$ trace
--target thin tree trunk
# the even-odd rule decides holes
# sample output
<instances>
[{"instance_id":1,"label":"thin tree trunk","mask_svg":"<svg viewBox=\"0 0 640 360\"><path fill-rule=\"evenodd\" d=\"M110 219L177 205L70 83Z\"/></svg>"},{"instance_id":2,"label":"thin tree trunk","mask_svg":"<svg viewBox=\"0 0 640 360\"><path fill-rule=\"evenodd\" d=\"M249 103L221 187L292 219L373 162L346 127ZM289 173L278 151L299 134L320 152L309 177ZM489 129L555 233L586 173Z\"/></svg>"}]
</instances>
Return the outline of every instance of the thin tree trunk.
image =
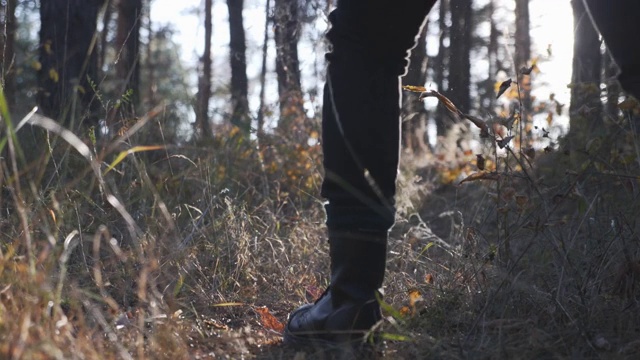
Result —
<instances>
[{"instance_id":1,"label":"thin tree trunk","mask_svg":"<svg viewBox=\"0 0 640 360\"><path fill-rule=\"evenodd\" d=\"M260 89L259 100L260 102L257 117L257 135L259 143L264 137L264 123L265 101L266 76L267 68L267 56L269 36L269 28L270 18L269 14L270 10L270 0L267 0L265 7L265 23L264 36L262 50L262 60L260 78Z\"/></svg>"},{"instance_id":2,"label":"thin tree trunk","mask_svg":"<svg viewBox=\"0 0 640 360\"><path fill-rule=\"evenodd\" d=\"M246 68L246 52L245 33L243 25L243 4L244 0L227 0L229 15L230 39L231 90L232 115L231 122L243 130L248 133L251 127L251 119L249 114L248 93L248 82Z\"/></svg>"},{"instance_id":3,"label":"thin tree trunk","mask_svg":"<svg viewBox=\"0 0 640 360\"><path fill-rule=\"evenodd\" d=\"M155 63L152 58L153 51L154 37L155 34L152 27L152 20L151 16L147 16L147 35L146 58L146 62L145 67L147 71L148 76L148 80L147 82L148 86L146 100L146 105L155 106L156 100L157 87L156 78L156 68ZM147 1L148 13L150 13L150 9L151 3Z\"/></svg>"},{"instance_id":4,"label":"thin tree trunk","mask_svg":"<svg viewBox=\"0 0 640 360\"><path fill-rule=\"evenodd\" d=\"M490 31L488 49L488 62L489 62L486 94L487 96L487 108L490 114L494 114L495 111L496 101L494 94L494 84L496 81L496 76L498 72L498 44L499 32L497 28L493 14L494 12L494 0L491 0L489 6L489 11Z\"/></svg>"},{"instance_id":5,"label":"thin tree trunk","mask_svg":"<svg viewBox=\"0 0 640 360\"><path fill-rule=\"evenodd\" d=\"M619 109L618 105L621 92L620 86L616 78L619 70L608 51L603 54L603 68L607 94L606 107L606 115L613 119L617 119L619 116Z\"/></svg>"},{"instance_id":6,"label":"thin tree trunk","mask_svg":"<svg viewBox=\"0 0 640 360\"><path fill-rule=\"evenodd\" d=\"M276 64L276 71L278 82L278 86L280 110L280 120L278 124L279 132L296 141L301 140L305 133L304 128L305 113L303 106L303 99L297 46L299 41L300 25L298 4L297 0L275 0L275 20Z\"/></svg>"},{"instance_id":7,"label":"thin tree trunk","mask_svg":"<svg viewBox=\"0 0 640 360\"><path fill-rule=\"evenodd\" d=\"M119 54L116 65L116 73L118 78L124 81L123 88L123 93L130 91L132 95L131 100L132 109L137 105L140 98L139 93L140 71L139 51L140 39L140 27L142 15L142 0L119 0L118 5L118 20L117 25L116 48Z\"/></svg>"},{"instance_id":8,"label":"thin tree trunk","mask_svg":"<svg viewBox=\"0 0 640 360\"><path fill-rule=\"evenodd\" d=\"M2 10L2 17L4 21L0 25L2 28L0 36L0 46L2 65L0 70L2 73L0 79L7 104L10 110L14 109L16 89L15 70L15 36L17 25L15 11L17 4L17 0L7 0Z\"/></svg>"},{"instance_id":9,"label":"thin tree trunk","mask_svg":"<svg viewBox=\"0 0 640 360\"><path fill-rule=\"evenodd\" d=\"M203 54L201 60L202 72L199 78L198 95L196 110L196 125L203 139L208 139L212 137L212 133L209 116L209 103L211 95L211 73L212 69L211 52L212 26L212 0L205 0L205 45Z\"/></svg>"},{"instance_id":10,"label":"thin tree trunk","mask_svg":"<svg viewBox=\"0 0 640 360\"><path fill-rule=\"evenodd\" d=\"M525 75L521 69L528 68L531 55L530 20L529 11L529 0L516 0L515 14L516 16L515 42L515 50L514 59L519 83L522 108L520 109L521 117L524 121L525 129L529 135L532 128L532 121L531 80L530 75Z\"/></svg>"},{"instance_id":11,"label":"thin tree trunk","mask_svg":"<svg viewBox=\"0 0 640 360\"><path fill-rule=\"evenodd\" d=\"M96 125L98 117L95 112L100 109L98 102L93 100L95 95L91 82L97 82L97 55L93 40L96 29L98 13L105 0L40 0L40 15L41 25L40 32L39 61L41 66L38 72L38 106L45 115L61 121L67 125L78 126L71 123L76 114L82 114L86 108L90 106L89 125ZM72 107L77 97L80 101L77 106ZM79 111L70 111L74 109Z\"/></svg>"},{"instance_id":12,"label":"thin tree trunk","mask_svg":"<svg viewBox=\"0 0 640 360\"><path fill-rule=\"evenodd\" d=\"M421 153L427 150L425 139L427 135L426 129L428 118L428 114L422 102L417 100L417 94L410 93L404 95L404 102L402 118L403 143L405 151L410 151L414 153ZM426 37L429 24L425 24L418 38L417 45L411 52L410 59L410 64L407 73L403 78L403 85L413 85L424 86L426 82L427 71Z\"/></svg>"},{"instance_id":13,"label":"thin tree trunk","mask_svg":"<svg viewBox=\"0 0 640 360\"><path fill-rule=\"evenodd\" d=\"M574 23L574 43L573 66L570 110L570 128L569 137L572 143L572 147L577 148L581 147L593 132L599 131L604 128L602 120L602 104L600 100L601 66L602 57L600 48L601 44L598 32L594 27L581 0L572 0Z\"/></svg>"},{"instance_id":14,"label":"thin tree trunk","mask_svg":"<svg viewBox=\"0 0 640 360\"><path fill-rule=\"evenodd\" d=\"M434 60L434 81L438 91L445 93L446 91L444 85L448 68L449 48L446 44L446 40L449 36L449 28L446 19L448 12L449 0L441 0L439 3L439 14L438 25L440 34L439 35L439 48L438 53ZM437 136L445 136L448 130L447 113L443 105L439 104L436 111L435 121L437 132Z\"/></svg>"},{"instance_id":15,"label":"thin tree trunk","mask_svg":"<svg viewBox=\"0 0 640 360\"><path fill-rule=\"evenodd\" d=\"M105 0L106 2L105 11L103 15L102 22L102 30L100 36L100 47L98 57L98 71L101 72L105 63L106 51L108 44L109 29L113 16L113 0Z\"/></svg>"},{"instance_id":16,"label":"thin tree trunk","mask_svg":"<svg viewBox=\"0 0 640 360\"><path fill-rule=\"evenodd\" d=\"M450 51L449 58L449 72L448 81L449 87L447 92L450 98L458 108L464 112L469 112L471 107L470 90L470 62L471 36L473 31L472 16L472 0L451 0L450 4L451 8Z\"/></svg>"}]
</instances>

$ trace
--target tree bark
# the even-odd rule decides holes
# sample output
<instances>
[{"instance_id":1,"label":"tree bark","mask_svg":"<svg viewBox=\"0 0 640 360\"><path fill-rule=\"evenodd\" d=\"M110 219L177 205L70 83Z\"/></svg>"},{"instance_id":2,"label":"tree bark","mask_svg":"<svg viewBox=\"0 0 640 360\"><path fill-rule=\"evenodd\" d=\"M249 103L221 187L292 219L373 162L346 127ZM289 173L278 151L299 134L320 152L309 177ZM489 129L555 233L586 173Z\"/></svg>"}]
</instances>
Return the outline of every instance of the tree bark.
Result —
<instances>
[{"instance_id":1,"label":"tree bark","mask_svg":"<svg viewBox=\"0 0 640 360\"><path fill-rule=\"evenodd\" d=\"M106 2L105 9L102 20L102 30L100 36L100 47L98 51L98 61L97 65L99 74L103 69L104 65L109 41L108 41L110 25L113 18L114 9L114 5L113 0L105 0Z\"/></svg>"},{"instance_id":2,"label":"tree bark","mask_svg":"<svg viewBox=\"0 0 640 360\"><path fill-rule=\"evenodd\" d=\"M205 0L205 45L203 54L201 58L201 72L198 83L198 93L196 109L196 125L197 129L200 133L201 138L208 139L213 136L209 116L209 103L211 95L211 73L212 69L211 52L212 26L212 0Z\"/></svg>"},{"instance_id":3,"label":"tree bark","mask_svg":"<svg viewBox=\"0 0 640 360\"><path fill-rule=\"evenodd\" d=\"M303 106L303 96L301 86L301 79L297 46L299 41L300 25L298 4L297 0L275 0L275 17L276 71L278 82L280 113L280 120L278 124L278 131L295 141L300 140L304 137L304 126L305 114Z\"/></svg>"},{"instance_id":4,"label":"tree bark","mask_svg":"<svg viewBox=\"0 0 640 360\"><path fill-rule=\"evenodd\" d=\"M449 65L448 61L449 47L445 46L446 40L449 36L449 27L447 24L446 18L449 11L449 0L441 0L439 3L439 14L438 25L440 34L438 42L439 42L439 48L438 53L434 60L434 82L438 91L445 94L446 90L444 84L446 78L447 70ZM437 132L437 136L445 136L449 127L447 120L448 116L443 105L439 104L436 112L435 121Z\"/></svg>"},{"instance_id":5,"label":"tree bark","mask_svg":"<svg viewBox=\"0 0 640 360\"><path fill-rule=\"evenodd\" d=\"M2 66L0 70L2 73L0 78L5 98L10 110L14 109L16 89L15 66L15 35L17 27L17 22L15 14L15 10L17 5L17 0L7 0L2 9L2 21L0 25L2 29L0 36L0 46Z\"/></svg>"},{"instance_id":6,"label":"tree bark","mask_svg":"<svg viewBox=\"0 0 640 360\"><path fill-rule=\"evenodd\" d=\"M429 141L425 139L428 135L426 130L428 118L428 114L422 102L418 101L417 94L413 93L407 93L404 97L404 104L402 114L403 147L405 151L410 151L416 154L426 152ZM427 64L426 39L428 24L425 24L418 38L416 46L411 52L410 59L410 64L407 73L403 78L403 85L408 85L425 86L427 75Z\"/></svg>"},{"instance_id":7,"label":"tree bark","mask_svg":"<svg viewBox=\"0 0 640 360\"><path fill-rule=\"evenodd\" d=\"M616 78L619 71L618 67L607 50L603 55L603 71L607 94L606 105L606 115L613 119L618 119L620 111L618 105L621 92L621 88Z\"/></svg>"},{"instance_id":8,"label":"tree bark","mask_svg":"<svg viewBox=\"0 0 640 360\"><path fill-rule=\"evenodd\" d=\"M230 41L231 88L231 97L232 115L231 122L247 133L251 130L251 118L249 114L248 93L248 82L246 68L246 46L245 33L243 25L243 4L244 0L227 0L229 15Z\"/></svg>"},{"instance_id":9,"label":"tree bark","mask_svg":"<svg viewBox=\"0 0 640 360\"><path fill-rule=\"evenodd\" d=\"M140 56L139 52L140 44L140 34L142 11L142 0L118 0L118 16L116 42L116 49L119 55L116 64L116 74L118 78L123 81L123 94L129 90L131 93L131 110L133 110L138 103L140 98L139 90L140 74Z\"/></svg>"},{"instance_id":10,"label":"tree bark","mask_svg":"<svg viewBox=\"0 0 640 360\"><path fill-rule=\"evenodd\" d=\"M601 64L602 55L600 50L601 44L598 32L594 27L581 0L572 0L574 24L574 46L570 112L570 127L569 138L572 143L572 147L577 148L583 145L593 132L603 129L602 114L602 104L600 100Z\"/></svg>"},{"instance_id":11,"label":"tree bark","mask_svg":"<svg viewBox=\"0 0 640 360\"><path fill-rule=\"evenodd\" d=\"M471 36L473 31L472 14L472 0L450 0L451 14L450 45L449 63L448 82L449 86L447 92L448 96L461 111L468 113L471 107L470 92L470 62Z\"/></svg>"},{"instance_id":12,"label":"tree bark","mask_svg":"<svg viewBox=\"0 0 640 360\"><path fill-rule=\"evenodd\" d=\"M38 71L38 103L41 110L44 114L60 121L64 124L74 127L79 124L71 124L76 114L88 109L90 113L88 117L90 125L95 125L98 121L96 112L99 108L98 100L92 101L95 94L89 81L97 83L97 53L94 48L93 38L96 31L97 15L105 0L40 0L40 14L41 26L39 34L40 39L39 54L40 69ZM72 108L76 98L80 100L78 104ZM81 110L76 112L71 109Z\"/></svg>"},{"instance_id":13,"label":"tree bark","mask_svg":"<svg viewBox=\"0 0 640 360\"><path fill-rule=\"evenodd\" d=\"M520 113L527 133L530 133L532 126L532 121L531 80L530 75L523 74L522 68L528 68L531 55L530 20L529 11L529 0L516 0L515 14L516 16L515 42L515 52L514 56L515 68L517 72L518 81L520 88L521 106Z\"/></svg>"},{"instance_id":14,"label":"tree bark","mask_svg":"<svg viewBox=\"0 0 640 360\"><path fill-rule=\"evenodd\" d=\"M262 59L260 79L259 107L257 117L257 135L259 143L264 137L264 123L265 101L266 78L267 68L267 54L269 37L270 9L270 0L267 0L265 7L265 21L264 36L262 50Z\"/></svg>"}]
</instances>

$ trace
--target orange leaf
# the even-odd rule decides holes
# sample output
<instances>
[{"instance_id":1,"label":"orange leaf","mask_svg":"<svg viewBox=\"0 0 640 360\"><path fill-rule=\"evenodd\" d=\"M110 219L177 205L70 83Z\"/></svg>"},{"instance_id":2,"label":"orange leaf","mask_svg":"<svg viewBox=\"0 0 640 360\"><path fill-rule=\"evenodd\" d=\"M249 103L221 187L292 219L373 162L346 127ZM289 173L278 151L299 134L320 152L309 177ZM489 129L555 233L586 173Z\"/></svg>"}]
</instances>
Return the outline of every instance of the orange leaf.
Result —
<instances>
[{"instance_id":1,"label":"orange leaf","mask_svg":"<svg viewBox=\"0 0 640 360\"><path fill-rule=\"evenodd\" d=\"M409 297L409 303L412 308L415 308L415 306L417 302L422 300L423 299L421 294L419 290L415 289L412 289L408 291Z\"/></svg>"},{"instance_id":2,"label":"orange leaf","mask_svg":"<svg viewBox=\"0 0 640 360\"><path fill-rule=\"evenodd\" d=\"M427 274L425 277L425 282L428 284L433 284L434 280L434 276L431 274Z\"/></svg>"},{"instance_id":3,"label":"orange leaf","mask_svg":"<svg viewBox=\"0 0 640 360\"><path fill-rule=\"evenodd\" d=\"M260 321L263 327L281 333L283 332L285 327L284 324L277 320L277 318L270 313L269 309L265 306L261 307L255 307L254 309L260 316Z\"/></svg>"}]
</instances>

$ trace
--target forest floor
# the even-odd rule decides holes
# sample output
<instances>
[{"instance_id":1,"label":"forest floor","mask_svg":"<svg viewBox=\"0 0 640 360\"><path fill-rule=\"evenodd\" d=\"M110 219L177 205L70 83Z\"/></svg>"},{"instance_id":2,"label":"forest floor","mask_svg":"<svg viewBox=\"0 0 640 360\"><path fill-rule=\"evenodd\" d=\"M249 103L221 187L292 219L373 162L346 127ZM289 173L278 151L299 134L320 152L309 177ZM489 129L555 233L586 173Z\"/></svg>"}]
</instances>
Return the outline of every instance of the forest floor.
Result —
<instances>
[{"instance_id":1,"label":"forest floor","mask_svg":"<svg viewBox=\"0 0 640 360\"><path fill-rule=\"evenodd\" d=\"M328 259L322 202L317 195L320 176L319 148L274 143L257 152L248 141L232 133L203 146L137 150L124 157L113 151L97 168L68 148L53 153L67 163L66 168L46 157L47 166L18 168L15 155L9 155L3 174L0 263L0 358L23 359L325 359L328 354L290 350L281 345L281 333L289 311L318 297L328 283ZM562 143L555 149L502 153L497 165L488 160L480 170L474 153L462 153L453 164L434 156L404 156L399 183L397 223L391 231L383 305L385 318L379 330L385 340L383 359L466 359L637 358L640 353L640 216L637 135L626 131L576 150ZM56 180L39 191L47 176Z\"/></svg>"}]
</instances>

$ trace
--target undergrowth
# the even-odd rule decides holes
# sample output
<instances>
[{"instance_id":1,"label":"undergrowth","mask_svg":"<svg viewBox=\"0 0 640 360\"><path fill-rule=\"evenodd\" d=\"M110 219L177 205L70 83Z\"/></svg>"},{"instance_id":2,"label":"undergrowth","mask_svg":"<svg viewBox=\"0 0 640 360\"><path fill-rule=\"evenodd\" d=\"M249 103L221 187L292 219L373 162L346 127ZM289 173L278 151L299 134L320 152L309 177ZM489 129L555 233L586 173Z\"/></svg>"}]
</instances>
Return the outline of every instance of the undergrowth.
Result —
<instances>
[{"instance_id":1,"label":"undergrowth","mask_svg":"<svg viewBox=\"0 0 640 360\"><path fill-rule=\"evenodd\" d=\"M45 359L322 358L322 354L294 352L278 344L287 313L300 304L316 299L328 283L326 238L320 186L320 145L293 145L273 134L257 140L232 127L219 126L211 142L173 145L149 135L162 133L162 113L155 108L115 138L97 141L90 136L71 136L41 116L30 114L25 119L33 131L48 130L42 156L26 161L4 106L2 147L0 237L0 358ZM444 163L438 155L404 156L399 182L398 219L391 233L383 302L386 318L380 329L387 339L386 358L634 358L640 351L640 266L638 250L638 136L631 130L638 113L626 111L616 121L616 129L576 150L557 138L557 147L531 148L514 136L512 144L504 140L512 130L499 136L494 125L482 146L483 165L475 153L462 150L454 162Z\"/></svg>"}]
</instances>

